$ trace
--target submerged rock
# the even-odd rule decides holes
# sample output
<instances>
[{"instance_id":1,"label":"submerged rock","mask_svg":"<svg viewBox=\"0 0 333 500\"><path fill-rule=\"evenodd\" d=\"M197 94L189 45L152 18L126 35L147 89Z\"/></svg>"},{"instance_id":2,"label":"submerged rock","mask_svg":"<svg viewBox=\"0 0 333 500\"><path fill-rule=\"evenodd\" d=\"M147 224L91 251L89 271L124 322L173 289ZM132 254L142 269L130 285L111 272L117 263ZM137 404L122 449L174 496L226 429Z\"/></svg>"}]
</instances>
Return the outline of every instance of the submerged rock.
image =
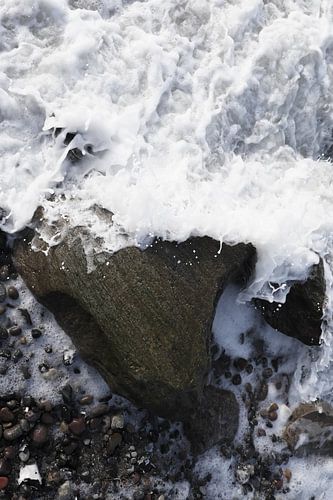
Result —
<instances>
[{"instance_id":1,"label":"submerged rock","mask_svg":"<svg viewBox=\"0 0 333 500\"><path fill-rule=\"evenodd\" d=\"M97 368L114 391L159 415L174 419L187 420L205 398L203 391L210 365L210 346L211 326L217 301L227 283L233 280L247 277L252 268L256 250L250 245L223 246L219 253L219 243L209 238L193 238L181 244L157 241L144 251L133 247L125 248L112 255L104 253L100 254L93 270L89 274L82 242L82 231L78 228L70 231L64 240L57 246L50 248L47 254L33 251L27 239L20 241L15 248L15 261L17 268L30 289L43 304L51 310L59 323L70 336L85 360ZM39 244L35 235L34 244ZM238 415L233 417L237 423Z\"/></svg>"},{"instance_id":2,"label":"submerged rock","mask_svg":"<svg viewBox=\"0 0 333 500\"><path fill-rule=\"evenodd\" d=\"M255 300L256 305L261 311L265 319L272 327L289 336L296 338L305 344L310 345L319 345L322 332L321 327L326 294L326 288L323 263L321 259L319 264L314 266L308 278L305 282L297 282L292 285L284 304L280 304L259 299Z\"/></svg>"}]
</instances>

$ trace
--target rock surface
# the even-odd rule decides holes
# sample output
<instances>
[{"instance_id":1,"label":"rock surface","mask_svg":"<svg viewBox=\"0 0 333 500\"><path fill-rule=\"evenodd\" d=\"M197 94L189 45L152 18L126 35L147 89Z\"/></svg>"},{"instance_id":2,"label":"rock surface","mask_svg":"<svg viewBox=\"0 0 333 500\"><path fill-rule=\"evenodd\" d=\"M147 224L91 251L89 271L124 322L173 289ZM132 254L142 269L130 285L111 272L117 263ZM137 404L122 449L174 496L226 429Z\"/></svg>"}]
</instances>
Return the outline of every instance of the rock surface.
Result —
<instances>
[{"instance_id":1,"label":"rock surface","mask_svg":"<svg viewBox=\"0 0 333 500\"><path fill-rule=\"evenodd\" d=\"M333 408L327 402L310 402L300 404L294 411L290 417L287 425L283 433L283 437L296 456L306 456L311 454L333 456Z\"/></svg>"},{"instance_id":2,"label":"rock surface","mask_svg":"<svg viewBox=\"0 0 333 500\"><path fill-rule=\"evenodd\" d=\"M256 250L250 245L241 244L231 247L224 245L220 254L218 242L208 238L194 238L180 244L158 241L144 251L133 247L125 248L112 255L100 254L99 261L95 260L95 267L88 275L87 264L79 228L71 231L59 245L51 248L48 253L32 251L29 239L25 238L18 243L15 250L15 262L18 270L29 287L39 300L51 310L59 323L70 336L85 359L100 371L113 390L159 415L175 419L186 420L203 396L203 390L210 365L210 331L216 303L226 284L231 280L247 277L252 268ZM36 235L33 244L38 244Z\"/></svg>"},{"instance_id":3,"label":"rock surface","mask_svg":"<svg viewBox=\"0 0 333 500\"><path fill-rule=\"evenodd\" d=\"M294 283L291 288L284 304L271 303L259 299L254 302L261 311L265 319L272 327L289 336L296 338L305 344L310 345L319 345L322 331L321 327L326 294L326 287L325 283L323 262L322 261L317 265L313 266L312 270L308 279L304 282Z\"/></svg>"}]
</instances>

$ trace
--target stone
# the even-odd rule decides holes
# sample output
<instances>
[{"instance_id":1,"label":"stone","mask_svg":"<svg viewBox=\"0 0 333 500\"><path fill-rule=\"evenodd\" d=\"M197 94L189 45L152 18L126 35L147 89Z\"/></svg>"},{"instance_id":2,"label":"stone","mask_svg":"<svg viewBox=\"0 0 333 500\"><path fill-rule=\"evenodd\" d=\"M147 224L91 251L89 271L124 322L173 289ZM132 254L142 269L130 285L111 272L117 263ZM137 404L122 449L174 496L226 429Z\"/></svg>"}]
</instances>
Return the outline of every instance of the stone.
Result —
<instances>
[{"instance_id":1,"label":"stone","mask_svg":"<svg viewBox=\"0 0 333 500\"><path fill-rule=\"evenodd\" d=\"M107 444L107 450L109 454L113 454L117 447L119 447L122 442L122 437L120 433L113 433L110 437L110 438Z\"/></svg>"},{"instance_id":2,"label":"stone","mask_svg":"<svg viewBox=\"0 0 333 500\"><path fill-rule=\"evenodd\" d=\"M111 429L123 429L124 427L124 419L123 415L119 414L120 415L114 415L111 420Z\"/></svg>"},{"instance_id":3,"label":"stone","mask_svg":"<svg viewBox=\"0 0 333 500\"><path fill-rule=\"evenodd\" d=\"M9 482L8 478L4 476L0 476L0 490L2 490L6 489L6 486L7 488Z\"/></svg>"},{"instance_id":4,"label":"stone","mask_svg":"<svg viewBox=\"0 0 333 500\"><path fill-rule=\"evenodd\" d=\"M51 247L48 252L35 251L31 248L42 248L44 244L38 237L38 232L32 233L17 243L14 250L14 260L16 268L38 300L54 314L57 321L70 336L83 358L97 368L114 391L161 416L183 420L190 418L203 394L210 367L210 351L211 327L217 302L226 285L231 281L247 279L253 268L255 253L254 246L242 244L231 246L223 245L221 250L218 242L207 237L190 239L182 243L178 243L157 240L144 251L134 247L125 248L111 255L101 251L88 274L82 239L89 238L89 247L98 248L98 243L81 228L68 229L67 236L56 246Z\"/></svg>"},{"instance_id":5,"label":"stone","mask_svg":"<svg viewBox=\"0 0 333 500\"><path fill-rule=\"evenodd\" d=\"M80 402L81 405L84 406L92 404L93 400L93 396L91 395L86 395L82 397L79 402Z\"/></svg>"},{"instance_id":6,"label":"stone","mask_svg":"<svg viewBox=\"0 0 333 500\"><path fill-rule=\"evenodd\" d=\"M4 429L3 435L6 440L11 441L15 440L22 436L23 432L23 431L20 425L18 424L16 425L5 430Z\"/></svg>"},{"instance_id":7,"label":"stone","mask_svg":"<svg viewBox=\"0 0 333 500\"><path fill-rule=\"evenodd\" d=\"M296 456L301 457L310 455L333 456L333 408L327 402L318 402L302 403L293 411L283 432L283 438Z\"/></svg>"},{"instance_id":8,"label":"stone","mask_svg":"<svg viewBox=\"0 0 333 500\"><path fill-rule=\"evenodd\" d=\"M238 428L239 416L239 407L235 396L232 392L224 390L211 386L206 386L199 402L196 410L189 419L185 422L184 427L185 432L192 445L193 454L198 454L211 447L221 442L231 443L233 440Z\"/></svg>"},{"instance_id":9,"label":"stone","mask_svg":"<svg viewBox=\"0 0 333 500\"><path fill-rule=\"evenodd\" d=\"M7 294L5 286L1 283L0 284L0 303L4 302L6 299Z\"/></svg>"},{"instance_id":10,"label":"stone","mask_svg":"<svg viewBox=\"0 0 333 500\"><path fill-rule=\"evenodd\" d=\"M45 444L48 440L48 428L44 425L38 424L33 431L32 436L32 441L35 446L41 446Z\"/></svg>"},{"instance_id":11,"label":"stone","mask_svg":"<svg viewBox=\"0 0 333 500\"><path fill-rule=\"evenodd\" d=\"M76 435L80 435L85 431L86 427L85 422L83 417L78 417L80 418L74 418L72 421L68 426L69 430L74 434Z\"/></svg>"},{"instance_id":12,"label":"stone","mask_svg":"<svg viewBox=\"0 0 333 500\"><path fill-rule=\"evenodd\" d=\"M12 299L13 300L17 300L19 297L19 293L16 287L14 286L9 286L7 289L7 293L8 297Z\"/></svg>"},{"instance_id":13,"label":"stone","mask_svg":"<svg viewBox=\"0 0 333 500\"><path fill-rule=\"evenodd\" d=\"M255 299L256 306L262 313L266 321L275 329L308 345L319 345L322 331L321 326L326 297L326 287L323 263L321 259L318 265L314 265L306 282L293 282L284 304L280 304L259 299Z\"/></svg>"},{"instance_id":14,"label":"stone","mask_svg":"<svg viewBox=\"0 0 333 500\"><path fill-rule=\"evenodd\" d=\"M0 411L0 421L5 423L13 421L15 417L13 413L9 408L6 407L2 407Z\"/></svg>"}]
</instances>

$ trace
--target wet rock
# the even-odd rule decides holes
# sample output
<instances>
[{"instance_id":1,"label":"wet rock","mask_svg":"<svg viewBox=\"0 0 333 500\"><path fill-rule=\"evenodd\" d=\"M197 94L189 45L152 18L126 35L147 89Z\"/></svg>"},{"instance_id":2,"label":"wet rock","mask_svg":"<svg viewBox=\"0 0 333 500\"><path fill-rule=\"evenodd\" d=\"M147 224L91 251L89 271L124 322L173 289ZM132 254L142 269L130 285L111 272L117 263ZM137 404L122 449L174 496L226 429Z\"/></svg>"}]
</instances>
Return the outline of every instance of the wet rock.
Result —
<instances>
[{"instance_id":1,"label":"wet rock","mask_svg":"<svg viewBox=\"0 0 333 500\"><path fill-rule=\"evenodd\" d=\"M80 435L85 431L86 427L85 421L83 417L79 417L81 418L74 418L68 427L71 432L76 435Z\"/></svg>"},{"instance_id":2,"label":"wet rock","mask_svg":"<svg viewBox=\"0 0 333 500\"><path fill-rule=\"evenodd\" d=\"M238 374L234 374L231 380L231 381L233 385L240 385L242 383L242 379L240 375Z\"/></svg>"},{"instance_id":3,"label":"wet rock","mask_svg":"<svg viewBox=\"0 0 333 500\"><path fill-rule=\"evenodd\" d=\"M15 419L15 417L13 413L9 408L5 407L2 407L0 411L0 421L4 423L11 422Z\"/></svg>"},{"instance_id":4,"label":"wet rock","mask_svg":"<svg viewBox=\"0 0 333 500\"><path fill-rule=\"evenodd\" d=\"M297 282L293 283L284 304L272 303L258 299L255 300L256 305L263 315L265 319L272 327L289 336L294 337L308 345L316 345L320 344L322 316L326 298L326 288L323 263L321 259L318 265L314 265L306 282Z\"/></svg>"},{"instance_id":5,"label":"wet rock","mask_svg":"<svg viewBox=\"0 0 333 500\"><path fill-rule=\"evenodd\" d=\"M89 416L92 418L94 418L102 416L109 412L109 405L106 403L101 403L93 407L89 412Z\"/></svg>"},{"instance_id":6,"label":"wet rock","mask_svg":"<svg viewBox=\"0 0 333 500\"><path fill-rule=\"evenodd\" d=\"M8 332L8 330L4 327L0 327L0 341L7 340L9 335Z\"/></svg>"},{"instance_id":7,"label":"wet rock","mask_svg":"<svg viewBox=\"0 0 333 500\"><path fill-rule=\"evenodd\" d=\"M0 490L5 490L7 487L9 482L8 478L4 476L0 476Z\"/></svg>"},{"instance_id":8,"label":"wet rock","mask_svg":"<svg viewBox=\"0 0 333 500\"><path fill-rule=\"evenodd\" d=\"M0 461L0 476L6 475L5 476L10 474L11 470L11 466L9 461L8 460L8 459L1 458Z\"/></svg>"},{"instance_id":9,"label":"wet rock","mask_svg":"<svg viewBox=\"0 0 333 500\"><path fill-rule=\"evenodd\" d=\"M42 333L43 332L39 329L35 328L31 330L31 332L32 338L37 339L41 337Z\"/></svg>"},{"instance_id":10,"label":"wet rock","mask_svg":"<svg viewBox=\"0 0 333 500\"><path fill-rule=\"evenodd\" d=\"M8 329L9 334L12 336L17 336L21 335L22 331L21 327L18 326L18 325L14 325Z\"/></svg>"},{"instance_id":11,"label":"wet rock","mask_svg":"<svg viewBox=\"0 0 333 500\"><path fill-rule=\"evenodd\" d=\"M246 279L253 266L255 251L251 245L223 246L219 253L219 243L209 238L194 238L179 244L163 241L156 241L144 251L133 247L124 248L112 255L100 253L92 271L88 274L81 236L85 237L83 229L68 229L67 237L60 244L49 249L48 253L32 251L28 237L18 243L14 251L16 267L29 287L41 302L53 312L58 322L70 336L84 358L97 367L114 391L159 415L184 420L191 415L201 397L210 366L210 329L217 300L228 282L237 279ZM37 249L43 244L35 232L32 236ZM97 248L99 242L89 241Z\"/></svg>"},{"instance_id":12,"label":"wet rock","mask_svg":"<svg viewBox=\"0 0 333 500\"><path fill-rule=\"evenodd\" d=\"M79 402L80 402L80 404L84 406L92 404L93 400L93 396L91 395L86 395L82 397Z\"/></svg>"},{"instance_id":13,"label":"wet rock","mask_svg":"<svg viewBox=\"0 0 333 500\"><path fill-rule=\"evenodd\" d=\"M70 384L66 384L61 390L61 392L62 398L65 404L70 405L72 405L71 404L73 400L73 390L71 385Z\"/></svg>"},{"instance_id":14,"label":"wet rock","mask_svg":"<svg viewBox=\"0 0 333 500\"><path fill-rule=\"evenodd\" d=\"M124 419L123 415L119 414L120 415L114 415L111 420L111 429L123 429L124 427Z\"/></svg>"},{"instance_id":15,"label":"wet rock","mask_svg":"<svg viewBox=\"0 0 333 500\"><path fill-rule=\"evenodd\" d=\"M12 299L13 300L17 300L19 297L19 293L16 287L14 286L9 286L7 289L7 293L8 297Z\"/></svg>"},{"instance_id":16,"label":"wet rock","mask_svg":"<svg viewBox=\"0 0 333 500\"><path fill-rule=\"evenodd\" d=\"M107 444L107 450L109 454L113 454L117 447L118 448L122 442L122 435L119 433L113 433L110 437L110 438Z\"/></svg>"},{"instance_id":17,"label":"wet rock","mask_svg":"<svg viewBox=\"0 0 333 500\"><path fill-rule=\"evenodd\" d=\"M184 428L186 434L192 446L192 451L196 454L201 452L223 441L226 443L232 442L237 431L239 418L239 408L235 397L232 392L222 390L211 386L206 386L204 393L199 405L189 421L185 423Z\"/></svg>"},{"instance_id":18,"label":"wet rock","mask_svg":"<svg viewBox=\"0 0 333 500\"><path fill-rule=\"evenodd\" d=\"M296 456L319 455L333 456L333 407L325 402L317 402L315 403L303 403L298 406L291 415L283 433L283 438Z\"/></svg>"},{"instance_id":19,"label":"wet rock","mask_svg":"<svg viewBox=\"0 0 333 500\"><path fill-rule=\"evenodd\" d=\"M48 428L44 425L39 424L41 425L37 425L32 434L32 441L35 446L41 446L45 444L48 440Z\"/></svg>"},{"instance_id":20,"label":"wet rock","mask_svg":"<svg viewBox=\"0 0 333 500\"><path fill-rule=\"evenodd\" d=\"M13 441L17 439L22 436L23 432L22 428L20 424L18 424L16 425L5 430L4 429L3 435L5 439L9 441Z\"/></svg>"},{"instance_id":21,"label":"wet rock","mask_svg":"<svg viewBox=\"0 0 333 500\"><path fill-rule=\"evenodd\" d=\"M6 312L6 308L7 309L5 304L0 304L0 316L4 314Z\"/></svg>"}]
</instances>

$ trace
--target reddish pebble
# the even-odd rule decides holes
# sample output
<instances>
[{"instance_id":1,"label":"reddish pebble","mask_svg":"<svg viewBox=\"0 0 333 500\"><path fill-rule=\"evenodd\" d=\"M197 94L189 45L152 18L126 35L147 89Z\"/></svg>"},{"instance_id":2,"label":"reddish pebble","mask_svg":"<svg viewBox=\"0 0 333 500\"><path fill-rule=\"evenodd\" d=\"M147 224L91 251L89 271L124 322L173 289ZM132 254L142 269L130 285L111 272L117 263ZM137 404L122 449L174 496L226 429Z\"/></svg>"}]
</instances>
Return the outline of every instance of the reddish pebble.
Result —
<instances>
[{"instance_id":1,"label":"reddish pebble","mask_svg":"<svg viewBox=\"0 0 333 500\"><path fill-rule=\"evenodd\" d=\"M290 482L292 475L292 474L291 470L287 468L287 469L284 470L284 477L286 478L287 482Z\"/></svg>"},{"instance_id":2,"label":"reddish pebble","mask_svg":"<svg viewBox=\"0 0 333 500\"><path fill-rule=\"evenodd\" d=\"M40 446L44 444L48 439L48 428L43 425L37 425L33 432L32 436L32 440L35 445Z\"/></svg>"},{"instance_id":3,"label":"reddish pebble","mask_svg":"<svg viewBox=\"0 0 333 500\"><path fill-rule=\"evenodd\" d=\"M0 476L0 490L4 490L8 485L8 478L4 476Z\"/></svg>"},{"instance_id":4,"label":"reddish pebble","mask_svg":"<svg viewBox=\"0 0 333 500\"><path fill-rule=\"evenodd\" d=\"M69 429L73 434L78 435L82 434L85 430L86 427L85 422L83 417L79 417L81 418L74 418L70 424L68 425Z\"/></svg>"}]
</instances>

